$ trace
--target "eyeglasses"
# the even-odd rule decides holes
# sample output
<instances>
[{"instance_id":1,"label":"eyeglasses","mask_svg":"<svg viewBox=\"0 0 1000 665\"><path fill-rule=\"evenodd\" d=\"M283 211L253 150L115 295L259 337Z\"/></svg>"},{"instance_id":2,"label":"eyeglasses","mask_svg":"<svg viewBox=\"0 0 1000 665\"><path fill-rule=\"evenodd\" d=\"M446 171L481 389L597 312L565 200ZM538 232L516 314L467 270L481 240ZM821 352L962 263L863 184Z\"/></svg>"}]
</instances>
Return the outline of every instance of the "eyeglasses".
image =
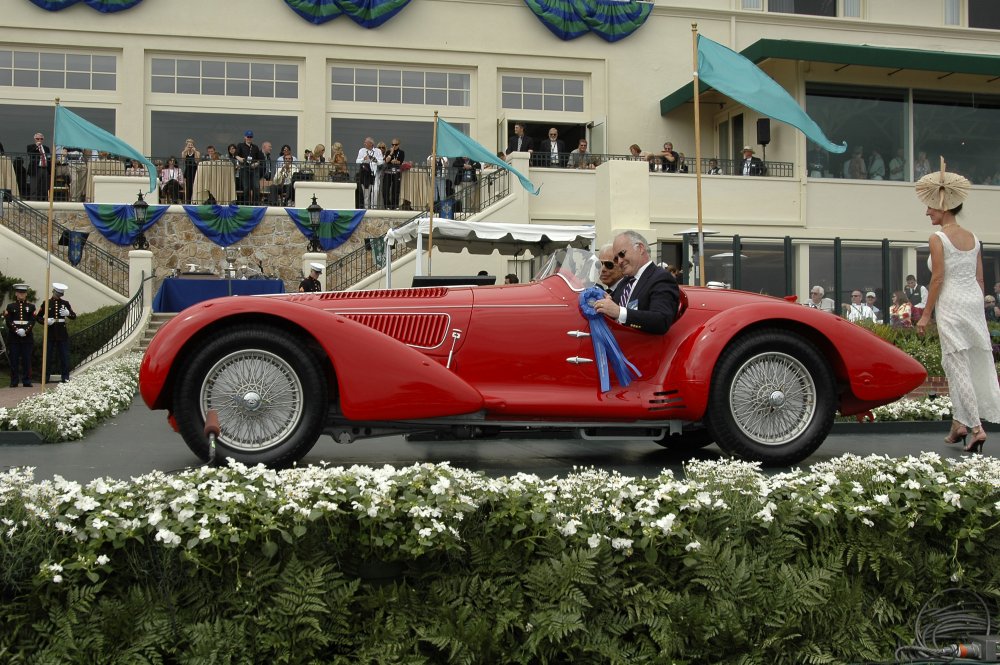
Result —
<instances>
[{"instance_id":1,"label":"eyeglasses","mask_svg":"<svg viewBox=\"0 0 1000 665\"><path fill-rule=\"evenodd\" d=\"M852 297L860 298L861 296L862 295L858 293L856 294L852 294Z\"/></svg>"},{"instance_id":2,"label":"eyeglasses","mask_svg":"<svg viewBox=\"0 0 1000 665\"><path fill-rule=\"evenodd\" d=\"M397 143L392 143L391 145L395 147L395 146L399 146L401 144Z\"/></svg>"},{"instance_id":3,"label":"eyeglasses","mask_svg":"<svg viewBox=\"0 0 1000 665\"><path fill-rule=\"evenodd\" d=\"M811 295L823 295L818 291L813 291L812 290Z\"/></svg>"},{"instance_id":4,"label":"eyeglasses","mask_svg":"<svg viewBox=\"0 0 1000 665\"><path fill-rule=\"evenodd\" d=\"M617 263L622 259L624 258L627 252L627 250L622 250L620 251L614 255L613 259L615 263Z\"/></svg>"},{"instance_id":5,"label":"eyeglasses","mask_svg":"<svg viewBox=\"0 0 1000 665\"><path fill-rule=\"evenodd\" d=\"M616 264L612 261L602 261L601 263L605 269L610 270L614 269L615 265Z\"/></svg>"}]
</instances>

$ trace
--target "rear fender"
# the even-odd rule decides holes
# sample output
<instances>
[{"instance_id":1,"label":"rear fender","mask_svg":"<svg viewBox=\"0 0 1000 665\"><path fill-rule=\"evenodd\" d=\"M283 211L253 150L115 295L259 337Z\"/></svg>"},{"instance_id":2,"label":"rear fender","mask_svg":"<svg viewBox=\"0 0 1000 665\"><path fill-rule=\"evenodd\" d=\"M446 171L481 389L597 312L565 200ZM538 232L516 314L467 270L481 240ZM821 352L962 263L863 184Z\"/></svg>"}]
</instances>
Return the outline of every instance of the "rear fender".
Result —
<instances>
[{"instance_id":1,"label":"rear fender","mask_svg":"<svg viewBox=\"0 0 1000 665\"><path fill-rule=\"evenodd\" d=\"M898 399L921 384L927 374L922 366L910 356L861 327L839 317L777 301L773 303L757 303L731 308L718 313L693 330L680 344L666 378L666 386L683 386L687 403L696 418L704 417L713 371L722 353L735 337L750 330L765 327L787 330L799 334L814 344L827 359L841 389L838 402L841 412L846 414Z\"/></svg>"}]
</instances>

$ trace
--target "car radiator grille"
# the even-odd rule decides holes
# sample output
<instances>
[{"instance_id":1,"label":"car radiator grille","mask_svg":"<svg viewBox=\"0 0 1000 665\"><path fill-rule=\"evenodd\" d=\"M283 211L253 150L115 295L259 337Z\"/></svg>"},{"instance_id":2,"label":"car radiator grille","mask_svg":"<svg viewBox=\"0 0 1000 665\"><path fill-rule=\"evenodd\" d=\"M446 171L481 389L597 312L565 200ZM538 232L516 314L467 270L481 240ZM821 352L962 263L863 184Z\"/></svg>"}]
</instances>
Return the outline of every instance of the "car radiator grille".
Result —
<instances>
[{"instance_id":1,"label":"car radiator grille","mask_svg":"<svg viewBox=\"0 0 1000 665\"><path fill-rule=\"evenodd\" d=\"M428 287L423 288L381 290L341 291L324 292L319 295L320 300L356 300L390 298L394 299L407 298L437 298L442 297L449 291L444 287Z\"/></svg>"},{"instance_id":2,"label":"car radiator grille","mask_svg":"<svg viewBox=\"0 0 1000 665\"><path fill-rule=\"evenodd\" d=\"M435 348L443 342L448 331L450 318L447 314L365 313L341 312L341 316L376 330L410 346L421 348Z\"/></svg>"}]
</instances>

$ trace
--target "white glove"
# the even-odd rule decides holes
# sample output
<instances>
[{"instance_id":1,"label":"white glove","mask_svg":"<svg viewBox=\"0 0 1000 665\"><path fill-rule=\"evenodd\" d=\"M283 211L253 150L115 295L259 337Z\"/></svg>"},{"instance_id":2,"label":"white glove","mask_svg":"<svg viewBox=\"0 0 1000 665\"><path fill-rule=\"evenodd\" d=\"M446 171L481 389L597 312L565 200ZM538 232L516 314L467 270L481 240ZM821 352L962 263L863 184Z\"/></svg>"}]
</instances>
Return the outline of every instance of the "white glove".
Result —
<instances>
[{"instance_id":1,"label":"white glove","mask_svg":"<svg viewBox=\"0 0 1000 665\"><path fill-rule=\"evenodd\" d=\"M19 329L16 329L16 334L21 337L25 337L26 333L25 329L21 328L17 328Z\"/></svg>"},{"instance_id":2,"label":"white glove","mask_svg":"<svg viewBox=\"0 0 1000 665\"><path fill-rule=\"evenodd\" d=\"M64 306L62 306L59 311L59 315L63 318L67 317L70 313L68 308Z\"/></svg>"},{"instance_id":3,"label":"white glove","mask_svg":"<svg viewBox=\"0 0 1000 665\"><path fill-rule=\"evenodd\" d=\"M52 325L55 323L55 319L51 317L50 316L47 320L47 324L51 326Z\"/></svg>"}]
</instances>

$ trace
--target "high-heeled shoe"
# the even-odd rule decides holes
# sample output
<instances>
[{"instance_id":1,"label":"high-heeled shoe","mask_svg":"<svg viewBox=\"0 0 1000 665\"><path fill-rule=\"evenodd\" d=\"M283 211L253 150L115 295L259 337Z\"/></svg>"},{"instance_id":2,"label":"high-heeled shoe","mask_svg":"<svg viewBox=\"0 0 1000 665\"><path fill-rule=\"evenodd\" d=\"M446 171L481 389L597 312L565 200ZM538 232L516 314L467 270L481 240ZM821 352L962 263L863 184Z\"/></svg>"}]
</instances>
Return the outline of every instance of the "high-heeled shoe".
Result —
<instances>
[{"instance_id":1,"label":"high-heeled shoe","mask_svg":"<svg viewBox=\"0 0 1000 665\"><path fill-rule=\"evenodd\" d=\"M985 431L981 428L975 428L972 432L973 436L967 445L963 448L963 452L976 453L981 453L987 437Z\"/></svg>"},{"instance_id":2,"label":"high-heeled shoe","mask_svg":"<svg viewBox=\"0 0 1000 665\"><path fill-rule=\"evenodd\" d=\"M944 438L944 442L949 445L961 442L964 446L968 434L968 430L965 426L955 427L953 423L950 434Z\"/></svg>"}]
</instances>

